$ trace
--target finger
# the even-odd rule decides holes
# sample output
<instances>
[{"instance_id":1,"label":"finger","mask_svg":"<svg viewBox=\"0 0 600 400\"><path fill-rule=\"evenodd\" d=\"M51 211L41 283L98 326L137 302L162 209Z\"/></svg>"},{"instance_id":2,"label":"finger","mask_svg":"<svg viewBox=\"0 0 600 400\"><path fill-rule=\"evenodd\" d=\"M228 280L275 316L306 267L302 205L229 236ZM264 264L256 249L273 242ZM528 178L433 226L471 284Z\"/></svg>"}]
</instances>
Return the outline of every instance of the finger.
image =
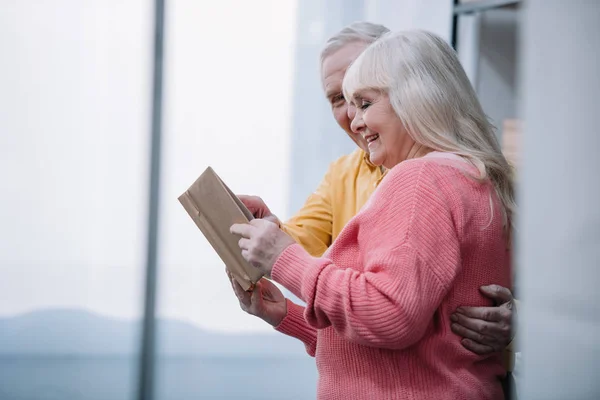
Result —
<instances>
[{"instance_id":1,"label":"finger","mask_svg":"<svg viewBox=\"0 0 600 400\"><path fill-rule=\"evenodd\" d=\"M249 305L250 303L250 295L248 292L244 291L235 278L232 277L231 281L233 289L236 295L240 301L241 302L245 305Z\"/></svg>"},{"instance_id":2,"label":"finger","mask_svg":"<svg viewBox=\"0 0 600 400\"><path fill-rule=\"evenodd\" d=\"M251 242L250 240L245 238L241 238L238 242L238 246L243 250L248 250Z\"/></svg>"},{"instance_id":3,"label":"finger","mask_svg":"<svg viewBox=\"0 0 600 400\"><path fill-rule=\"evenodd\" d=\"M270 281L270 280L263 277L264 278L261 278L259 282L263 291L271 292L274 288L277 289L273 282Z\"/></svg>"},{"instance_id":4,"label":"finger","mask_svg":"<svg viewBox=\"0 0 600 400\"><path fill-rule=\"evenodd\" d=\"M488 346L493 348L493 341L491 344L489 339L483 335L475 331L469 329L463 326L456 323L452 323L451 326L451 330L456 334L460 336L471 340L479 344Z\"/></svg>"},{"instance_id":5,"label":"finger","mask_svg":"<svg viewBox=\"0 0 600 400\"><path fill-rule=\"evenodd\" d=\"M235 234L246 238L250 238L252 233L256 228L253 226L249 224L233 224L230 228L230 233Z\"/></svg>"},{"instance_id":6,"label":"finger","mask_svg":"<svg viewBox=\"0 0 600 400\"><path fill-rule=\"evenodd\" d=\"M244 205L248 210L252 212L260 210L264 205L264 203L260 197L251 195L246 195L238 194L237 197Z\"/></svg>"},{"instance_id":7,"label":"finger","mask_svg":"<svg viewBox=\"0 0 600 400\"><path fill-rule=\"evenodd\" d=\"M509 289L495 284L491 284L493 285L488 285L480 287L480 291L486 296L490 298L495 300L498 305L509 302L513 300L513 295Z\"/></svg>"},{"instance_id":8,"label":"finger","mask_svg":"<svg viewBox=\"0 0 600 400\"><path fill-rule=\"evenodd\" d=\"M263 263L260 258L255 255L255 253L251 253L251 251L246 249L242 249L241 252L242 257L253 267L259 269L262 267Z\"/></svg>"},{"instance_id":9,"label":"finger","mask_svg":"<svg viewBox=\"0 0 600 400\"><path fill-rule=\"evenodd\" d=\"M248 249L242 249L241 252L242 257L249 263L251 263L250 258L250 253Z\"/></svg>"},{"instance_id":10,"label":"finger","mask_svg":"<svg viewBox=\"0 0 600 400\"><path fill-rule=\"evenodd\" d=\"M495 350L489 346L479 344L469 339L463 339L462 341L461 339L461 344L467 349L476 354L480 355L484 355L489 354L495 352Z\"/></svg>"},{"instance_id":11,"label":"finger","mask_svg":"<svg viewBox=\"0 0 600 400\"><path fill-rule=\"evenodd\" d=\"M257 228L262 226L269 225L273 224L273 222L268 220L269 219L254 219L248 222L252 226Z\"/></svg>"},{"instance_id":12,"label":"finger","mask_svg":"<svg viewBox=\"0 0 600 400\"><path fill-rule=\"evenodd\" d=\"M478 354L487 354L493 352L501 351L505 347L498 344L481 343L482 336L477 333L457 324L452 324L451 328L454 333L460 336L462 336L461 343L467 349Z\"/></svg>"},{"instance_id":13,"label":"finger","mask_svg":"<svg viewBox=\"0 0 600 400\"><path fill-rule=\"evenodd\" d=\"M254 289L251 293L251 303L254 308L260 307L262 303L262 289L259 284L258 282L256 286Z\"/></svg>"},{"instance_id":14,"label":"finger","mask_svg":"<svg viewBox=\"0 0 600 400\"><path fill-rule=\"evenodd\" d=\"M274 301L276 300L276 294L278 290L273 283L268 280L264 278L262 278L259 282L261 287L263 298L267 300Z\"/></svg>"},{"instance_id":15,"label":"finger","mask_svg":"<svg viewBox=\"0 0 600 400\"><path fill-rule=\"evenodd\" d=\"M456 309L456 313L462 314L468 317L492 322L501 320L503 316L503 311L498 307L466 307L462 306Z\"/></svg>"},{"instance_id":16,"label":"finger","mask_svg":"<svg viewBox=\"0 0 600 400\"><path fill-rule=\"evenodd\" d=\"M235 279L231 274L229 274L230 282L232 288L237 297L239 298L241 293L239 290L239 285Z\"/></svg>"},{"instance_id":17,"label":"finger","mask_svg":"<svg viewBox=\"0 0 600 400\"><path fill-rule=\"evenodd\" d=\"M232 274L231 273L228 269L226 269L226 273L230 281L230 283L232 283L232 279L234 279Z\"/></svg>"},{"instance_id":18,"label":"finger","mask_svg":"<svg viewBox=\"0 0 600 400\"><path fill-rule=\"evenodd\" d=\"M456 313L451 316L452 321L462 326L478 333L486 337L490 337L495 342L499 340L503 340L511 334L504 324L497 322L491 322L479 319L468 317L458 313Z\"/></svg>"},{"instance_id":19,"label":"finger","mask_svg":"<svg viewBox=\"0 0 600 400\"><path fill-rule=\"evenodd\" d=\"M262 216L269 213L268 208L264 202L261 198L257 196L243 195L237 195L238 198L244 205L253 215L256 218L262 218Z\"/></svg>"}]
</instances>

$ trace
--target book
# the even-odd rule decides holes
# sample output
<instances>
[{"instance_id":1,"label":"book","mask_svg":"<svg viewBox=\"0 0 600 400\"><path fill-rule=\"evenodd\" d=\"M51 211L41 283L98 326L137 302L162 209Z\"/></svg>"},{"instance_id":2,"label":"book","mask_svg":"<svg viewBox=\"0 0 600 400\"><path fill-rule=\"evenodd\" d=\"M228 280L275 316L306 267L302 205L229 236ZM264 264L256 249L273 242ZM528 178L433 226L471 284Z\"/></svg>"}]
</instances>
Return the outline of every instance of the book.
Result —
<instances>
[{"instance_id":1,"label":"book","mask_svg":"<svg viewBox=\"0 0 600 400\"><path fill-rule=\"evenodd\" d=\"M242 256L238 244L240 237L230 233L230 227L236 223L247 223L254 218L252 214L239 199L220 178L212 168L208 167L200 176L178 199L184 208L224 263L227 269L244 290L249 291L253 290L254 286L263 276L258 269L249 264Z\"/></svg>"}]
</instances>

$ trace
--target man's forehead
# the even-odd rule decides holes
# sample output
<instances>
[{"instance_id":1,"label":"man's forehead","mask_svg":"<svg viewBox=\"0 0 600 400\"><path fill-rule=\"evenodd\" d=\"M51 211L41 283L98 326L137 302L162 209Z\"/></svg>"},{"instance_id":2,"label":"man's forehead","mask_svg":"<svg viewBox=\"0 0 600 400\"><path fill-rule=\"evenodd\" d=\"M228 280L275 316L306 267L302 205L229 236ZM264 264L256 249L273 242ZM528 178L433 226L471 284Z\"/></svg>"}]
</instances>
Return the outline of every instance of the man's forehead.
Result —
<instances>
[{"instance_id":1,"label":"man's forehead","mask_svg":"<svg viewBox=\"0 0 600 400\"><path fill-rule=\"evenodd\" d=\"M349 43L325 58L322 65L322 79L325 88L328 92L331 86L332 90L338 89L337 91L341 90L341 85L345 72L350 65L364 50L367 46L367 44L362 42L355 42L353 43Z\"/></svg>"},{"instance_id":2,"label":"man's forehead","mask_svg":"<svg viewBox=\"0 0 600 400\"><path fill-rule=\"evenodd\" d=\"M325 88L325 94L327 98L338 94L341 93L342 87L342 79L337 79L333 80L333 79L325 83L324 90Z\"/></svg>"},{"instance_id":3,"label":"man's forehead","mask_svg":"<svg viewBox=\"0 0 600 400\"><path fill-rule=\"evenodd\" d=\"M340 90L344 75L348 67L353 60L349 58L343 59L338 58L337 60L333 60L330 56L323 64L322 73L322 78L324 86L327 91L332 90Z\"/></svg>"}]
</instances>

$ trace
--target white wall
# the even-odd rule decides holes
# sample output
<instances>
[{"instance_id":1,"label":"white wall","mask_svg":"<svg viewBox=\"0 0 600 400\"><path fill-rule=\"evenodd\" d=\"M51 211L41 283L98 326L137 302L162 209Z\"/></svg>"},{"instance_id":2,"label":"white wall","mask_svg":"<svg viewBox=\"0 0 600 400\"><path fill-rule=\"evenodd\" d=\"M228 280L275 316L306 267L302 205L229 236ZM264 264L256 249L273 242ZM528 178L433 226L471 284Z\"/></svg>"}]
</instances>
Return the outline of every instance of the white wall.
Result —
<instances>
[{"instance_id":1,"label":"white wall","mask_svg":"<svg viewBox=\"0 0 600 400\"><path fill-rule=\"evenodd\" d=\"M598 73L600 62L600 5L595 1L568 1L528 0L525 12L523 42L523 113L525 121L522 181L519 188L521 205L518 238L518 263L522 280L522 305L520 335L524 360L524 379L520 398L531 400L600 399L600 293L598 286L600 279L600 171L598 116L600 112L600 80Z\"/></svg>"},{"instance_id":2,"label":"white wall","mask_svg":"<svg viewBox=\"0 0 600 400\"><path fill-rule=\"evenodd\" d=\"M365 19L383 24L393 30L418 29L423 29L431 31L450 41L451 37L452 23L452 0L365 0L366 8Z\"/></svg>"},{"instance_id":3,"label":"white wall","mask_svg":"<svg viewBox=\"0 0 600 400\"><path fill-rule=\"evenodd\" d=\"M488 11L481 14L479 20L480 24L478 45L479 53L477 77L475 83L481 104L498 129L497 134L501 137L502 122L506 119L513 119L517 117L517 69L518 35L522 10L508 8Z\"/></svg>"},{"instance_id":4,"label":"white wall","mask_svg":"<svg viewBox=\"0 0 600 400\"><path fill-rule=\"evenodd\" d=\"M516 67L518 48L518 36L521 11L517 8L502 8L484 11L480 13L463 14L458 17L457 42L457 47L459 58L479 96L480 101L486 113L492 120L498 129L497 134L501 138L503 121L507 119L513 119L517 117L517 71Z\"/></svg>"},{"instance_id":5,"label":"white wall","mask_svg":"<svg viewBox=\"0 0 600 400\"><path fill-rule=\"evenodd\" d=\"M321 50L328 38L352 22L364 19L364 7L363 0L304 0L298 2L295 65L293 88L293 100L292 137L289 149L290 159L289 184L289 212L290 216L300 208L310 193L315 190L325 173L330 162L342 155L351 152L355 144L349 140L345 132L338 127L330 112L330 107L324 96L321 84L319 59Z\"/></svg>"}]
</instances>

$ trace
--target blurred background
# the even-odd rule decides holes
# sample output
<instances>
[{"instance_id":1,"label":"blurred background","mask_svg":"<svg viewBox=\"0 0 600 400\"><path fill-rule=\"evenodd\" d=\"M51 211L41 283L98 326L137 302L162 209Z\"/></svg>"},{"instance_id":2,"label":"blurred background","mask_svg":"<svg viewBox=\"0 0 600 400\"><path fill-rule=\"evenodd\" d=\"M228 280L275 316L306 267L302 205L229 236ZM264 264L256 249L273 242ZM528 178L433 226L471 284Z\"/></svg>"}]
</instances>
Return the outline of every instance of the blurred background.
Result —
<instances>
[{"instance_id":1,"label":"blurred background","mask_svg":"<svg viewBox=\"0 0 600 400\"><path fill-rule=\"evenodd\" d=\"M505 152L518 168L523 217L520 221L518 266L525 266L517 279L516 296L525 299L519 334L526 349L524 398L599 398L600 388L589 372L600 369L600 299L597 293L600 240L598 134L593 118L600 105L598 75L599 2L592 0L557 1L454 0L165 0L162 132L156 275L156 358L145 358L140 354L146 290L150 175L154 56L155 2L147 0L0 0L0 377L0 400L115 400L140 398L140 359L146 362L155 399L312 399L316 392L317 369L300 342L275 333L269 325L242 312L226 277L222 263L176 199L210 164L235 193L259 194L282 221L294 214L322 179L329 163L355 147L334 121L320 84L319 53L327 38L351 22L365 20L383 24L393 30L420 28L436 32L454 46L479 95L484 108L495 124ZM572 379L561 373L567 366L582 368ZM548 365L558 366L558 373L545 370Z\"/></svg>"}]
</instances>

